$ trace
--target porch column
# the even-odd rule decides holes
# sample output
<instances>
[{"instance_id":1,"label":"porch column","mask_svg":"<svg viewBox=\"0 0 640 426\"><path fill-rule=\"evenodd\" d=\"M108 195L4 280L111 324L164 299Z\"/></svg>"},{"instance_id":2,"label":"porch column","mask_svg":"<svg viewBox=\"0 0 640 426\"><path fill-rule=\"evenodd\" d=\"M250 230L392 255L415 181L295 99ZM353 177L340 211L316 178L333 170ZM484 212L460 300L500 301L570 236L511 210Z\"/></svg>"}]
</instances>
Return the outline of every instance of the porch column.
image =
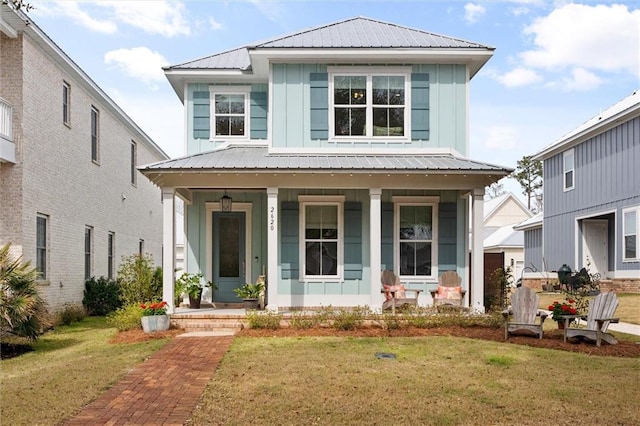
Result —
<instances>
[{"instance_id":1,"label":"porch column","mask_svg":"<svg viewBox=\"0 0 640 426\"><path fill-rule=\"evenodd\" d=\"M484 229L484 215L483 211L484 199L484 188L475 188L472 193L472 215L471 268L471 283L472 281L470 306L474 311L484 312L484 253L483 249Z\"/></svg>"},{"instance_id":2,"label":"porch column","mask_svg":"<svg viewBox=\"0 0 640 426\"><path fill-rule=\"evenodd\" d=\"M370 306L372 310L379 311L382 309L381 294L380 290L381 286L381 273L380 269L381 261L381 194L382 192L381 188L372 188L369 190L370 196L370 237L369 241L370 249L370 284L371 299Z\"/></svg>"},{"instance_id":3,"label":"porch column","mask_svg":"<svg viewBox=\"0 0 640 426\"><path fill-rule=\"evenodd\" d=\"M278 267L279 253L278 238L279 232L278 219L278 188L269 187L267 190L267 278L267 309L278 312Z\"/></svg>"},{"instance_id":4,"label":"porch column","mask_svg":"<svg viewBox=\"0 0 640 426\"><path fill-rule=\"evenodd\" d=\"M163 214L163 255L162 259L163 279L163 300L168 303L168 307L167 312L172 314L175 310L174 303L175 265L175 189L171 187L162 187Z\"/></svg>"}]
</instances>

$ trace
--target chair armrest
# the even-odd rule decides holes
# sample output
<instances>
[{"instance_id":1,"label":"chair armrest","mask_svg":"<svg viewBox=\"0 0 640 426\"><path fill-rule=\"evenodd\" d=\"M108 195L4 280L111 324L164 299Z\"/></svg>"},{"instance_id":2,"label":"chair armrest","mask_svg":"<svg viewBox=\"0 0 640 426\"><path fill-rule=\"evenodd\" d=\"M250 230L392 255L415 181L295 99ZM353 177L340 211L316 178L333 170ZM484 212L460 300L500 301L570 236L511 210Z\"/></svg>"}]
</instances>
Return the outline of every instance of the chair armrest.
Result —
<instances>
[{"instance_id":1,"label":"chair armrest","mask_svg":"<svg viewBox=\"0 0 640 426\"><path fill-rule=\"evenodd\" d=\"M543 321L548 317L548 313L544 311L540 310L538 310L537 315L540 316L541 320Z\"/></svg>"},{"instance_id":2,"label":"chair armrest","mask_svg":"<svg viewBox=\"0 0 640 426\"><path fill-rule=\"evenodd\" d=\"M613 318L595 318L594 321L599 322L604 322L608 321L612 323L619 323L619 318L615 317Z\"/></svg>"},{"instance_id":3,"label":"chair armrest","mask_svg":"<svg viewBox=\"0 0 640 426\"><path fill-rule=\"evenodd\" d=\"M414 292L416 293L416 297L419 296L420 292L424 291L421 289L405 289L405 292Z\"/></svg>"}]
</instances>

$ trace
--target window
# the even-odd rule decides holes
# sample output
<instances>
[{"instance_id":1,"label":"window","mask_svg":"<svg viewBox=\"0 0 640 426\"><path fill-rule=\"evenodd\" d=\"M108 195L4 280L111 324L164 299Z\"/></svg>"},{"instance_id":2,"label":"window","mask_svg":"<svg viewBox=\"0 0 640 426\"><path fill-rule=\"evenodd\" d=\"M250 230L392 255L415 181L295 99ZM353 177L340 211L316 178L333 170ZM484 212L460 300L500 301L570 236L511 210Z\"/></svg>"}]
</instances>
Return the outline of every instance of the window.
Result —
<instances>
[{"instance_id":1,"label":"window","mask_svg":"<svg viewBox=\"0 0 640 426\"><path fill-rule=\"evenodd\" d=\"M131 184L135 186L137 182L137 172L136 168L137 164L137 145L135 141L131 141L130 164L130 176Z\"/></svg>"},{"instance_id":2,"label":"window","mask_svg":"<svg viewBox=\"0 0 640 426\"><path fill-rule=\"evenodd\" d=\"M302 196L298 198L301 202L301 257L303 268L301 272L304 279L338 280L342 278L343 272L343 209L344 197L328 197Z\"/></svg>"},{"instance_id":3,"label":"window","mask_svg":"<svg viewBox=\"0 0 640 426\"><path fill-rule=\"evenodd\" d=\"M63 80L63 123L70 126L70 93L71 89L70 84Z\"/></svg>"},{"instance_id":4,"label":"window","mask_svg":"<svg viewBox=\"0 0 640 426\"><path fill-rule=\"evenodd\" d=\"M213 109L212 120L212 125L215 137L238 138L249 138L249 95L250 87L211 87L211 92Z\"/></svg>"},{"instance_id":5,"label":"window","mask_svg":"<svg viewBox=\"0 0 640 426\"><path fill-rule=\"evenodd\" d=\"M99 111L95 107L91 107L91 157L92 161L97 162L99 161Z\"/></svg>"},{"instance_id":6,"label":"window","mask_svg":"<svg viewBox=\"0 0 640 426\"><path fill-rule=\"evenodd\" d=\"M574 150L572 149L563 153L563 159L564 181L564 191L570 190L574 188Z\"/></svg>"},{"instance_id":7,"label":"window","mask_svg":"<svg viewBox=\"0 0 640 426\"><path fill-rule=\"evenodd\" d=\"M144 252L144 240L142 239L139 240L138 252L140 256L143 256Z\"/></svg>"},{"instance_id":8,"label":"window","mask_svg":"<svg viewBox=\"0 0 640 426\"><path fill-rule=\"evenodd\" d=\"M84 275L85 279L90 279L92 275L92 265L93 243L93 228L89 226L85 226L84 251Z\"/></svg>"},{"instance_id":9,"label":"window","mask_svg":"<svg viewBox=\"0 0 640 426\"><path fill-rule=\"evenodd\" d=\"M47 278L47 227L48 217L44 215L37 215L36 222L36 269L39 273L39 279L46 280Z\"/></svg>"},{"instance_id":10,"label":"window","mask_svg":"<svg viewBox=\"0 0 640 426\"><path fill-rule=\"evenodd\" d=\"M623 210L623 260L640 260L640 247L638 235L640 234L640 207L635 207L631 209Z\"/></svg>"},{"instance_id":11,"label":"window","mask_svg":"<svg viewBox=\"0 0 640 426\"><path fill-rule=\"evenodd\" d=\"M115 232L108 232L108 243L107 247L108 251L107 268L107 278L112 279L114 278L114 271L115 263L114 265L115 255Z\"/></svg>"},{"instance_id":12,"label":"window","mask_svg":"<svg viewBox=\"0 0 640 426\"><path fill-rule=\"evenodd\" d=\"M337 138L351 137L370 137L399 138L404 139L409 136L410 103L408 97L410 80L409 71L389 69L378 73L361 73L337 68L330 76L330 94L331 114L330 125L332 129L332 135Z\"/></svg>"},{"instance_id":13,"label":"window","mask_svg":"<svg viewBox=\"0 0 640 426\"><path fill-rule=\"evenodd\" d=\"M426 202L430 197L417 197L413 200L409 197L403 199L399 197L394 197L395 207L394 217L396 222L395 231L395 246L396 260L401 277L412 278L437 278L437 202L430 203Z\"/></svg>"}]
</instances>

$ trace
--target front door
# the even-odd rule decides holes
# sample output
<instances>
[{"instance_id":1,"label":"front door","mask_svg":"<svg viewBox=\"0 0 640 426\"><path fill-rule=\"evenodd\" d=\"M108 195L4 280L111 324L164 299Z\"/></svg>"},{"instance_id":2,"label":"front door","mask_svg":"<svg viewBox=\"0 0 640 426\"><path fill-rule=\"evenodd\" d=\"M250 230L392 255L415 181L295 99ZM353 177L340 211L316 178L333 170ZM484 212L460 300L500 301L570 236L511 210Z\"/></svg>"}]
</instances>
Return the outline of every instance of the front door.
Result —
<instances>
[{"instance_id":1,"label":"front door","mask_svg":"<svg viewBox=\"0 0 640 426\"><path fill-rule=\"evenodd\" d=\"M213 272L214 284L218 287L213 292L213 298L214 302L228 303L241 302L233 290L243 285L246 281L246 240L245 212L213 212Z\"/></svg>"},{"instance_id":2,"label":"front door","mask_svg":"<svg viewBox=\"0 0 640 426\"><path fill-rule=\"evenodd\" d=\"M606 220L583 220L583 233L584 237L583 244L583 266L588 267L590 274L600 273L603 279L608 269L608 232Z\"/></svg>"}]
</instances>

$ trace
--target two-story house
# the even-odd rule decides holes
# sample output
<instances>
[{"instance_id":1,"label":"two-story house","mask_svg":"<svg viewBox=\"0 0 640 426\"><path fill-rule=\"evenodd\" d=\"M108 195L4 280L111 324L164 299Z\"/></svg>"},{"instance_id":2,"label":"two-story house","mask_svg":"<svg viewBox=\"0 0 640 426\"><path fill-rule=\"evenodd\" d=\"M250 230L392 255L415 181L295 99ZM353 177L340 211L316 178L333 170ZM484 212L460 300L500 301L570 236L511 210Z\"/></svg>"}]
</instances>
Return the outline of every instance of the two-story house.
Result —
<instances>
[{"instance_id":1,"label":"two-story house","mask_svg":"<svg viewBox=\"0 0 640 426\"><path fill-rule=\"evenodd\" d=\"M266 274L268 308L369 306L379 310L383 300L380 290L381 270L392 269L409 288L432 289L444 271L455 270L460 274L470 297L464 303L483 310L483 189L512 170L468 159L469 81L492 56L494 47L369 19L360 16L165 68L165 74L185 107L187 156L145 166L141 172L163 189L165 271L173 269L175 232L174 194L185 200L185 259L187 272L201 272L218 286L212 293L215 303L239 302L232 289ZM173 277L165 273L164 299L173 303ZM421 293L420 305L432 303L428 292ZM474 232L470 244L467 236L469 227Z\"/></svg>"},{"instance_id":2,"label":"two-story house","mask_svg":"<svg viewBox=\"0 0 640 426\"><path fill-rule=\"evenodd\" d=\"M556 271L565 263L575 271L585 266L592 274L599 273L603 279L601 288L629 292L640 292L640 91L636 92L593 117L537 154L532 158L543 161L544 179L544 210L541 228L539 222L525 223L520 226L529 235L525 240L525 250L530 261L543 272Z\"/></svg>"},{"instance_id":3,"label":"two-story house","mask_svg":"<svg viewBox=\"0 0 640 426\"><path fill-rule=\"evenodd\" d=\"M59 310L67 303L78 304L82 302L85 279L94 276L115 278L122 257L141 252L150 253L159 265L162 254L162 210L160 190L137 172L137 165L168 159L167 155L114 103L112 99L25 14L12 8L10 4L0 4L0 244L11 243L13 254L31 262L40 272L39 289L52 311Z\"/></svg>"}]
</instances>

